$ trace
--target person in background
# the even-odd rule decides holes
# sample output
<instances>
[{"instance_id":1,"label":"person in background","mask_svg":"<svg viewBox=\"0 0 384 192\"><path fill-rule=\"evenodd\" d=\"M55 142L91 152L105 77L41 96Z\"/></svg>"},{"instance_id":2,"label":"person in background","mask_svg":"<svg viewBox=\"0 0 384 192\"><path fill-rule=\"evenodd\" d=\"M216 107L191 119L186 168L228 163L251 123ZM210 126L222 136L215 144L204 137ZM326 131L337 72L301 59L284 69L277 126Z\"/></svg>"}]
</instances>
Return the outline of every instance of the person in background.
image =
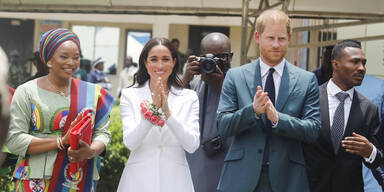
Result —
<instances>
[{"instance_id":1,"label":"person in background","mask_svg":"<svg viewBox=\"0 0 384 192\"><path fill-rule=\"evenodd\" d=\"M42 62L40 58L39 53L37 50L36 52L34 52L32 57L29 59L33 64L35 67L37 71L34 75L28 78L21 83L22 84L23 84L28 81L47 75L49 72L49 68L44 64Z\"/></svg>"},{"instance_id":2,"label":"person in background","mask_svg":"<svg viewBox=\"0 0 384 192\"><path fill-rule=\"evenodd\" d=\"M316 76L318 81L318 84L319 86L328 81L332 76L332 71L331 56L332 50L334 46L325 46L327 47L323 47L323 52L321 60L321 66L312 71Z\"/></svg>"},{"instance_id":3,"label":"person in background","mask_svg":"<svg viewBox=\"0 0 384 192\"><path fill-rule=\"evenodd\" d=\"M320 110L322 118L322 124L320 136L316 143L304 146L304 151L310 187L312 192L338 192L342 191L355 192L364 192L364 185L362 175L362 161L368 168L375 169L383 162L382 146L378 145L377 133L380 127L380 124L377 106L369 101L353 88L360 85L364 77L366 70L366 59L360 45L352 41L344 41L339 43L333 48L331 58L333 70L332 78L326 83L320 86Z\"/></svg>"},{"instance_id":4,"label":"person in background","mask_svg":"<svg viewBox=\"0 0 384 192\"><path fill-rule=\"evenodd\" d=\"M80 61L80 66L78 70L74 73L73 77L74 77L81 80L86 81L87 81L87 79L88 73L86 69L88 64L89 67L91 65L91 61L88 59L84 59L83 57Z\"/></svg>"},{"instance_id":5,"label":"person in background","mask_svg":"<svg viewBox=\"0 0 384 192\"><path fill-rule=\"evenodd\" d=\"M177 56L179 65L177 66L176 67L178 71L179 74L182 74L183 73L183 69L188 57L183 53L179 51L180 43L179 39L175 38L174 37L171 41L172 45L177 52Z\"/></svg>"},{"instance_id":6,"label":"person in background","mask_svg":"<svg viewBox=\"0 0 384 192\"><path fill-rule=\"evenodd\" d=\"M207 74L200 71L201 64L194 55L190 56L186 65L186 71L183 78L184 87L189 88L197 92L199 100L200 147L194 154L187 154L187 158L190 168L195 190L197 192L212 192L217 191L217 187L220 177L221 170L223 166L226 153L230 145L230 139L219 136L216 123L216 113L219 102L222 85L225 75L229 68L233 53L231 51L231 46L229 38L224 34L215 32L207 35L201 40L201 49L202 55L211 54L218 58L214 73ZM215 150L211 149L214 147L218 148Z\"/></svg>"},{"instance_id":7,"label":"person in background","mask_svg":"<svg viewBox=\"0 0 384 192\"><path fill-rule=\"evenodd\" d=\"M120 180L117 192L193 192L194 190L189 167L185 155L185 151L193 154L199 146L199 103L197 95L194 91L182 88L182 83L178 78L176 67L178 63L177 54L168 39L164 38L151 38L144 47L140 55L139 62L139 71L135 74L133 85L128 88L123 88L120 101L120 106L123 131L123 141L126 147L131 151Z\"/></svg>"},{"instance_id":8,"label":"person in background","mask_svg":"<svg viewBox=\"0 0 384 192\"><path fill-rule=\"evenodd\" d=\"M117 91L117 95L120 97L122 89L128 86L131 86L133 82L134 75L137 71L138 70L137 65L135 62L134 64L131 56L127 56L125 60L124 65L119 77L120 81L119 82L119 87Z\"/></svg>"},{"instance_id":9,"label":"person in background","mask_svg":"<svg viewBox=\"0 0 384 192\"><path fill-rule=\"evenodd\" d=\"M93 83L97 84L106 89L106 90L110 90L112 87L112 85L107 76L108 75L104 73L104 63L105 61L100 57L93 62L93 68L94 68L88 75L87 81Z\"/></svg>"},{"instance_id":10,"label":"person in background","mask_svg":"<svg viewBox=\"0 0 384 192\"><path fill-rule=\"evenodd\" d=\"M384 115L384 80L374 77L375 76L365 74L364 78L360 86L356 86L355 89L378 107L378 111L379 117L381 124L379 132L377 133L378 137L379 145L380 143L381 148L384 148L384 125L383 121ZM384 191L384 163L381 163L377 168L372 170L363 164L363 169L364 191L367 192L373 192ZM361 47L361 43L357 41L353 40L343 40L345 41L349 41L353 42L357 44Z\"/></svg>"},{"instance_id":11,"label":"person in background","mask_svg":"<svg viewBox=\"0 0 384 192\"><path fill-rule=\"evenodd\" d=\"M315 142L319 134L320 126L319 92L316 78L314 74L299 68L284 60L291 37L290 19L284 12L274 9L269 9L260 14L256 21L255 41L260 45L260 58L250 63L228 70L223 83L219 105L217 112L217 124L220 135L225 137L234 136L231 146L224 160L224 165L218 188L219 191L228 192L309 192L309 187L302 148L303 144Z\"/></svg>"},{"instance_id":12,"label":"person in background","mask_svg":"<svg viewBox=\"0 0 384 192\"><path fill-rule=\"evenodd\" d=\"M116 69L117 71L116 66L116 64L112 64L108 69L108 74L112 75L116 75Z\"/></svg>"},{"instance_id":13,"label":"person in background","mask_svg":"<svg viewBox=\"0 0 384 192\"><path fill-rule=\"evenodd\" d=\"M77 35L67 29L57 28L44 33L40 41L39 53L41 61L50 68L50 74L22 84L16 89L11 104L9 134L6 145L10 152L19 156L13 176L16 181L16 192L27 191L86 191L96 191L96 185L99 178L100 159L99 155L104 151L111 139L109 114L115 99L105 90L97 85L79 80L71 77L80 65L80 42ZM89 145L81 140L78 150L69 148L69 132L84 115L90 115L93 120L93 126L92 143ZM68 167L71 162L75 163L86 160L86 166L82 167L76 174L70 174Z\"/></svg>"},{"instance_id":14,"label":"person in background","mask_svg":"<svg viewBox=\"0 0 384 192\"><path fill-rule=\"evenodd\" d=\"M15 50L12 50L9 54L9 63L8 68L9 66L8 75L8 83L11 87L16 89L23 81L27 75L25 67L20 61L20 55L19 51Z\"/></svg>"},{"instance_id":15,"label":"person in background","mask_svg":"<svg viewBox=\"0 0 384 192\"><path fill-rule=\"evenodd\" d=\"M381 124L380 129L378 133L378 141L382 148L384 148L384 125L383 121L384 115L384 80L375 77L371 75L366 74L360 86L356 86L355 89L378 107L379 117ZM378 168L372 170L363 164L363 168L364 190L366 192L373 192L384 191L384 163L381 163Z\"/></svg>"}]
</instances>

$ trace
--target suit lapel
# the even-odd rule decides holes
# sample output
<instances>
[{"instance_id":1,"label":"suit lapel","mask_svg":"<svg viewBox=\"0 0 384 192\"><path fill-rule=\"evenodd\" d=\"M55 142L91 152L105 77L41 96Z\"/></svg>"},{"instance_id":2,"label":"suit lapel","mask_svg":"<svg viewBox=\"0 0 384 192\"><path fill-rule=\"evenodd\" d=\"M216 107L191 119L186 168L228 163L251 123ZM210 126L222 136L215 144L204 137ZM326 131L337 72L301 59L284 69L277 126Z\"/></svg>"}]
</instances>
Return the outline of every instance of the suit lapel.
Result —
<instances>
[{"instance_id":1,"label":"suit lapel","mask_svg":"<svg viewBox=\"0 0 384 192\"><path fill-rule=\"evenodd\" d=\"M254 96L257 90L257 87L258 85L262 87L261 74L260 70L260 66L259 59L257 59L257 60L246 66L245 70L243 70L244 76L248 89L249 93L251 95L252 101Z\"/></svg>"},{"instance_id":2,"label":"suit lapel","mask_svg":"<svg viewBox=\"0 0 384 192\"><path fill-rule=\"evenodd\" d=\"M352 134L352 132L357 132L354 127L358 127L355 125L359 125L362 117L364 117L364 116L360 107L360 102L358 96L358 95L356 92L356 90L354 90L353 98L350 111L349 116L346 127L344 135L344 137L353 135ZM356 126L353 126L354 125Z\"/></svg>"},{"instance_id":3,"label":"suit lapel","mask_svg":"<svg viewBox=\"0 0 384 192\"><path fill-rule=\"evenodd\" d=\"M319 142L324 142L324 144L328 151L329 151L333 154L334 154L334 150L333 148L331 136L330 129L329 108L328 98L327 89L326 90L327 86L328 82L319 87L320 94L320 108L322 123L321 135L325 136L324 137L323 139L319 139Z\"/></svg>"},{"instance_id":4,"label":"suit lapel","mask_svg":"<svg viewBox=\"0 0 384 192\"><path fill-rule=\"evenodd\" d=\"M246 82L250 96L251 100L251 102L253 102L254 94L255 96L257 90L257 86L259 86L263 89L261 77L260 64L260 59L257 59L257 60L246 66L245 70L243 70L244 78ZM265 113L262 117L263 122L266 123L266 116Z\"/></svg>"},{"instance_id":5,"label":"suit lapel","mask_svg":"<svg viewBox=\"0 0 384 192\"><path fill-rule=\"evenodd\" d=\"M297 75L295 75L293 70L294 70L293 66L287 62L285 62L285 64L282 76L279 90L277 100L275 105L277 110L277 111L281 111L283 108L287 100L289 95L292 94L292 93L297 81Z\"/></svg>"}]
</instances>

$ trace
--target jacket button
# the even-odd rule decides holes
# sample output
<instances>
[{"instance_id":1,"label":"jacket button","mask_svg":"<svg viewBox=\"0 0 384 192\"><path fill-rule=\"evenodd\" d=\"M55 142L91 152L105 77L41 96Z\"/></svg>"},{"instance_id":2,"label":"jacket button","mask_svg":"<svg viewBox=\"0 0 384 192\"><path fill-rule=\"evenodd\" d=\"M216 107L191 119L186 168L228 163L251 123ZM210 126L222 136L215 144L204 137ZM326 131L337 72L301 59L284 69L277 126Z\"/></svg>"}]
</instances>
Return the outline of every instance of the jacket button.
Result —
<instances>
[{"instance_id":1,"label":"jacket button","mask_svg":"<svg viewBox=\"0 0 384 192\"><path fill-rule=\"evenodd\" d=\"M262 149L258 149L258 153L262 153L263 150Z\"/></svg>"}]
</instances>

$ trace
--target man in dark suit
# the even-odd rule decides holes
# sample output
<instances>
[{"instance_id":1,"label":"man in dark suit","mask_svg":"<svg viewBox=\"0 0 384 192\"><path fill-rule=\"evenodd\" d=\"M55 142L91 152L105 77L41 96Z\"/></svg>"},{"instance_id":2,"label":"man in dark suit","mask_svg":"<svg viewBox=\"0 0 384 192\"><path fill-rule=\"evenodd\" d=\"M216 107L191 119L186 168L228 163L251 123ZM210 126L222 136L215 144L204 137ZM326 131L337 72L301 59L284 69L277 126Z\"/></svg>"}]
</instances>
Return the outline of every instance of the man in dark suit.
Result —
<instances>
[{"instance_id":1,"label":"man in dark suit","mask_svg":"<svg viewBox=\"0 0 384 192\"><path fill-rule=\"evenodd\" d=\"M312 192L363 192L364 183L362 177L362 161L368 168L376 168L382 161L382 153L380 148L378 147L376 134L379 129L379 119L377 106L372 103L359 93L354 90L354 86L360 85L364 77L366 60L365 56L360 46L356 43L352 41L345 41L336 45L333 50L331 58L333 69L333 74L331 79L320 87L320 108L322 120L322 124L320 136L315 144L304 146L305 159L307 164L307 170L310 186Z\"/></svg>"},{"instance_id":2,"label":"man in dark suit","mask_svg":"<svg viewBox=\"0 0 384 192\"><path fill-rule=\"evenodd\" d=\"M305 192L309 191L302 146L303 142L315 142L319 134L320 124L319 95L317 81L314 74L294 66L284 59L291 36L290 25L290 20L284 12L270 9L264 12L257 18L256 25L255 41L259 44L261 57L255 61L240 67L230 69L224 80L218 110L218 129L221 136L234 136L232 144L224 161L224 165L218 188L220 191L227 192Z\"/></svg>"},{"instance_id":3,"label":"man in dark suit","mask_svg":"<svg viewBox=\"0 0 384 192\"><path fill-rule=\"evenodd\" d=\"M218 58L216 68L212 73L208 73L201 71L202 60L198 61L196 56L193 55L188 58L186 69L183 78L183 82L185 87L196 91L199 98L199 112L200 134L200 141L201 145L198 150L192 154L186 153L187 160L189 165L195 192L215 192L219 181L221 170L223 166L225 156L230 144L230 138L223 139L218 133L216 121L216 113L219 102L222 85L225 75L229 68L233 53L231 49L230 39L224 34L216 32L205 35L201 42L201 52L204 57L207 54L211 54Z\"/></svg>"}]
</instances>

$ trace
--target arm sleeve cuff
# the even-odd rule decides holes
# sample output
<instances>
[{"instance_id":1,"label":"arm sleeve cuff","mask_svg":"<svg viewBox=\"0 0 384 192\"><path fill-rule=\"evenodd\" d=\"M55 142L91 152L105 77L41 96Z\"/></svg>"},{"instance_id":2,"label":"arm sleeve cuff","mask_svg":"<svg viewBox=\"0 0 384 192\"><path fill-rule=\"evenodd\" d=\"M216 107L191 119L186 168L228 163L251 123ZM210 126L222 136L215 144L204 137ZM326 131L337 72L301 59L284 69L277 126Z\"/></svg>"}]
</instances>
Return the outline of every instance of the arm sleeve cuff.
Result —
<instances>
[{"instance_id":1,"label":"arm sleeve cuff","mask_svg":"<svg viewBox=\"0 0 384 192\"><path fill-rule=\"evenodd\" d=\"M365 158L364 156L364 160L368 163L373 163L375 159L377 152L376 148L377 147L373 146L373 149L370 156L368 157L370 158Z\"/></svg>"}]
</instances>

